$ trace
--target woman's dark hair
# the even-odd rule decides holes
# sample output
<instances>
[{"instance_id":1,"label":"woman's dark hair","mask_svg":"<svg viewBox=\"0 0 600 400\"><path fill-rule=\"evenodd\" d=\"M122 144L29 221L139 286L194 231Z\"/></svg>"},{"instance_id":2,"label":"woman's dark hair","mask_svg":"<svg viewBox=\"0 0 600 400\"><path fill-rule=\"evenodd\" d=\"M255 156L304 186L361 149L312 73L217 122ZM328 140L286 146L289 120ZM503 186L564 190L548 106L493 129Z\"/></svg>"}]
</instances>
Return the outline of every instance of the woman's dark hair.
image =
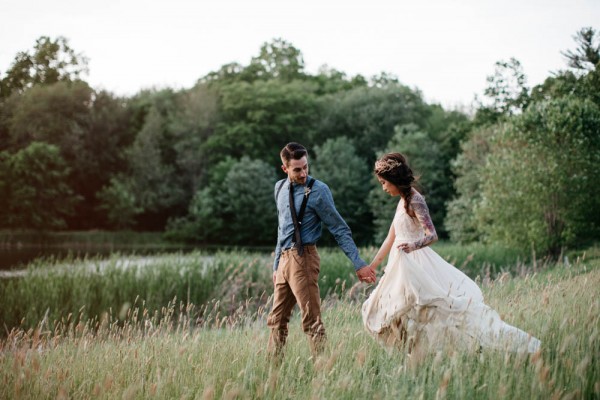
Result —
<instances>
[{"instance_id":1,"label":"woman's dark hair","mask_svg":"<svg viewBox=\"0 0 600 400\"><path fill-rule=\"evenodd\" d=\"M290 142L281 150L280 155L281 159L286 165L293 159L298 160L305 156L308 156L308 152L304 146L298 143L294 142Z\"/></svg>"},{"instance_id":2,"label":"woman's dark hair","mask_svg":"<svg viewBox=\"0 0 600 400\"><path fill-rule=\"evenodd\" d=\"M407 213L409 213L409 207L412 197L412 188L416 180L412 170L407 163L406 157L399 153L388 153L375 162L374 173L378 176L388 181L396 186L401 193L405 201L404 207Z\"/></svg>"}]
</instances>

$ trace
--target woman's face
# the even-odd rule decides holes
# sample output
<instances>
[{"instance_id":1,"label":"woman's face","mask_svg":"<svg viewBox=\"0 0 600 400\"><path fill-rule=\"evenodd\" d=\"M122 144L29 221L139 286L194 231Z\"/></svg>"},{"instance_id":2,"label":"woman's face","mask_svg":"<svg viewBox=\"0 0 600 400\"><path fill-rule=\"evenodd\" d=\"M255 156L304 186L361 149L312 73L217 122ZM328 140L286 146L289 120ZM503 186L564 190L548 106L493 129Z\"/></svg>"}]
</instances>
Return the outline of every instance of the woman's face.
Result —
<instances>
[{"instance_id":1,"label":"woman's face","mask_svg":"<svg viewBox=\"0 0 600 400\"><path fill-rule=\"evenodd\" d=\"M392 196L396 196L400 195L400 192L396 185L379 176L377 176L378 181L379 181L382 186L383 191L387 193Z\"/></svg>"}]
</instances>

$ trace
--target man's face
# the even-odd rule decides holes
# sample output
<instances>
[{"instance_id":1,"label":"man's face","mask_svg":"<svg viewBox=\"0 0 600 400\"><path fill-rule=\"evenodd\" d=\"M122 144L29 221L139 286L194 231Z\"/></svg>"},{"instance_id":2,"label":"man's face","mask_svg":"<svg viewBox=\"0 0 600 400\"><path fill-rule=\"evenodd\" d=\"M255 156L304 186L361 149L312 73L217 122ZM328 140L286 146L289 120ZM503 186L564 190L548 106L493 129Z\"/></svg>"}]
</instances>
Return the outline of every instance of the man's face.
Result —
<instances>
[{"instance_id":1,"label":"man's face","mask_svg":"<svg viewBox=\"0 0 600 400\"><path fill-rule=\"evenodd\" d=\"M298 160L294 159L290 160L286 166L285 161L282 166L282 170L287 174L291 182L304 185L306 183L308 175L308 161L306 156L304 156Z\"/></svg>"}]
</instances>

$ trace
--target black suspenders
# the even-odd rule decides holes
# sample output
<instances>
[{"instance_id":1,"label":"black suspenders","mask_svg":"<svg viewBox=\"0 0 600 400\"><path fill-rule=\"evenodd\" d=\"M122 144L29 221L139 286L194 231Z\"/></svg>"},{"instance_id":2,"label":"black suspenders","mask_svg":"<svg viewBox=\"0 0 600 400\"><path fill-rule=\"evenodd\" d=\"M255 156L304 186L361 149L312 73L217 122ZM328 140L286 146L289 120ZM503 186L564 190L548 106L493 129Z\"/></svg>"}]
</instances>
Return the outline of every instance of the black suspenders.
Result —
<instances>
[{"instance_id":1,"label":"black suspenders","mask_svg":"<svg viewBox=\"0 0 600 400\"><path fill-rule=\"evenodd\" d=\"M298 251L301 256L303 253L303 248L301 239L300 228L305 212L309 195L310 195L312 187L315 181L316 180L311 178L307 185L307 189L303 198L301 205L299 214L297 216L296 213L292 192L292 188L290 186L290 210L292 218L294 225L295 243L298 247ZM285 179L279 186L277 190L276 197L275 195L277 201L280 192L285 181ZM291 181L289 185L292 185Z\"/></svg>"}]
</instances>

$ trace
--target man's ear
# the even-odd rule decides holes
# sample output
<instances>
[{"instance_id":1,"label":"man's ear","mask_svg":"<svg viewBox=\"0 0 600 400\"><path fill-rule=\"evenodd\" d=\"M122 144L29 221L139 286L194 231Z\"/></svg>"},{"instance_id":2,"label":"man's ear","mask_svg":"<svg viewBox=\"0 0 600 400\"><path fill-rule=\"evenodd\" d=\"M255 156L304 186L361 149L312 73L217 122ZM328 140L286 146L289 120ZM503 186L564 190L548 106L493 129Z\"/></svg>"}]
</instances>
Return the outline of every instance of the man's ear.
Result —
<instances>
[{"instance_id":1,"label":"man's ear","mask_svg":"<svg viewBox=\"0 0 600 400\"><path fill-rule=\"evenodd\" d=\"M282 163L281 167L282 171L287 174L288 173L287 168L284 163L283 165Z\"/></svg>"}]
</instances>

